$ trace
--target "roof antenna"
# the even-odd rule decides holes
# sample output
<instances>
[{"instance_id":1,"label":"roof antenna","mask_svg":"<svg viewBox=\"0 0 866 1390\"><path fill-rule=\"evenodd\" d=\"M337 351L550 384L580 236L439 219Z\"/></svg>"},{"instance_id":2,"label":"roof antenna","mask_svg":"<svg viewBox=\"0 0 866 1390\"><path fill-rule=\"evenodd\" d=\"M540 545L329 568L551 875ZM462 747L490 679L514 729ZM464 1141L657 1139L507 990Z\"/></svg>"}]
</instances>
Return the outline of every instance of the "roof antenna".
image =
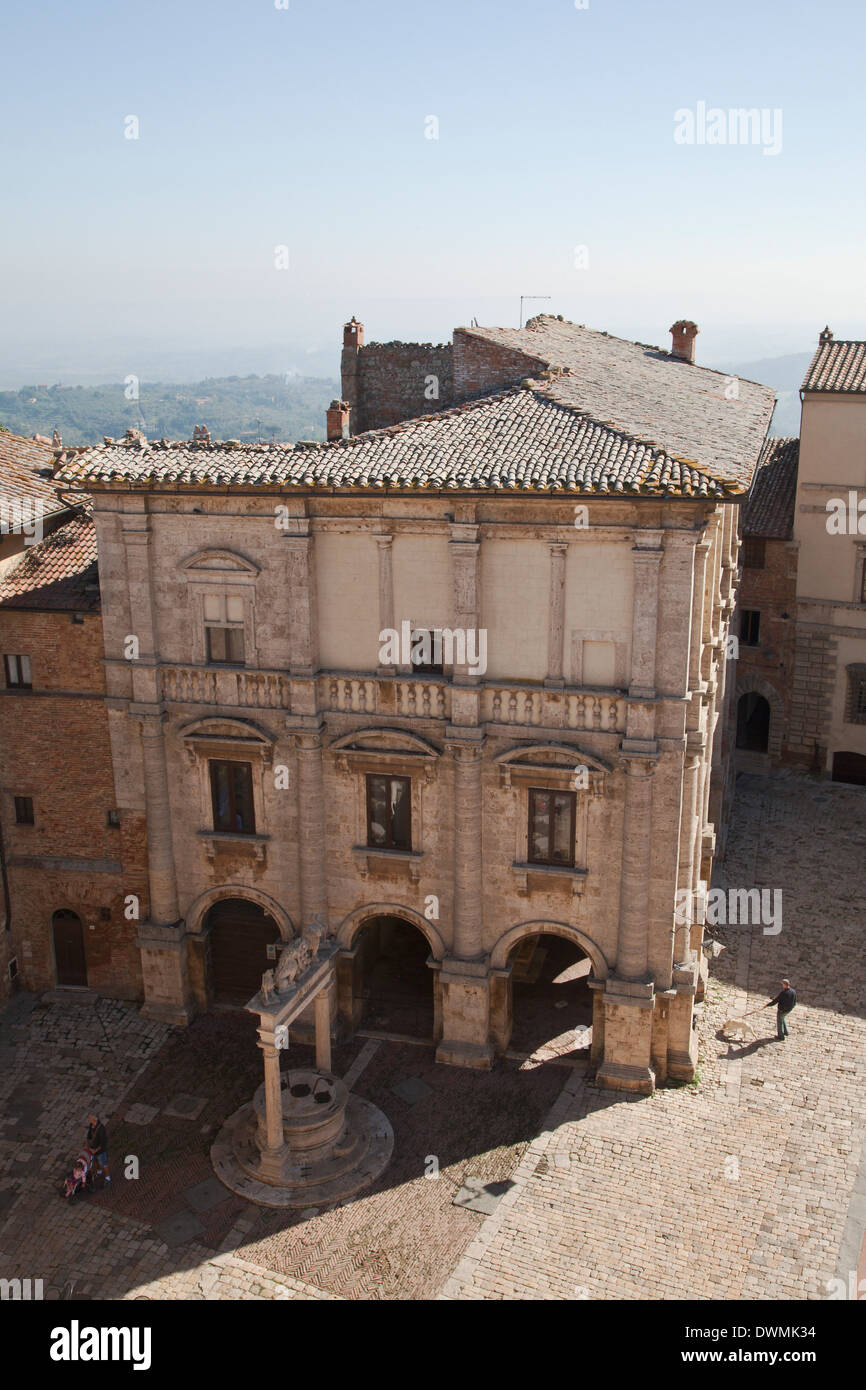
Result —
<instances>
[{"instance_id":1,"label":"roof antenna","mask_svg":"<svg viewBox=\"0 0 866 1390\"><path fill-rule=\"evenodd\" d=\"M523 326L523 305L525 300L533 299L534 300L549 300L553 297L549 295L524 295L520 297L520 322L519 327L521 330Z\"/></svg>"}]
</instances>

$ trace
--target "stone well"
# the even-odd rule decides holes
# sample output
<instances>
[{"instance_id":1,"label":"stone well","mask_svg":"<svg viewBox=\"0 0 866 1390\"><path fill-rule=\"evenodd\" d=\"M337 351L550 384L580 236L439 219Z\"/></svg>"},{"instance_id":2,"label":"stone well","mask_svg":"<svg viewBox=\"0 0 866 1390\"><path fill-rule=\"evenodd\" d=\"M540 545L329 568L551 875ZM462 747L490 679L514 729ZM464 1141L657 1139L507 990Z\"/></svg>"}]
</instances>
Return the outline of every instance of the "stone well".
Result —
<instances>
[{"instance_id":1,"label":"stone well","mask_svg":"<svg viewBox=\"0 0 866 1390\"><path fill-rule=\"evenodd\" d=\"M385 1115L369 1102L351 1094L343 1081L322 1069L302 1068L280 1073L280 1090L283 1144L277 1149L268 1148L268 1124L265 1083L258 1088L252 1100L228 1119L211 1149L211 1159L218 1178L233 1191L263 1205L279 1207L307 1207L341 1201L368 1187L388 1165L393 1149L393 1131Z\"/></svg>"}]
</instances>

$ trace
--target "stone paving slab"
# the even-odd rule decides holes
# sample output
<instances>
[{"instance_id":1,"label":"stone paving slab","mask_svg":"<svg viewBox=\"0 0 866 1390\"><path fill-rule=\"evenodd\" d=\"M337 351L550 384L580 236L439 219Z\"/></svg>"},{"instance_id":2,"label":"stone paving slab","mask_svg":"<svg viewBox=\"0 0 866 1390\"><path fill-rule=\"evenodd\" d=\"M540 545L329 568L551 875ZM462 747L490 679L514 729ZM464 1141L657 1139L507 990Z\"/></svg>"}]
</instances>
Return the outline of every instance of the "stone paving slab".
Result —
<instances>
[{"instance_id":1,"label":"stone paving slab","mask_svg":"<svg viewBox=\"0 0 866 1390\"><path fill-rule=\"evenodd\" d=\"M393 1120L394 1162L368 1193L342 1206L267 1213L234 1195L192 1213L188 1195L213 1180L208 1151L224 1118L247 1100L261 1080L254 1019L214 1014L180 1030L143 1020L131 1004L17 996L0 1022L0 1229L0 1277L42 1278L53 1297L147 1299L528 1299L821 1298L863 1248L866 1057L863 860L866 794L860 789L789 778L742 777L721 883L784 889L783 929L779 934L717 928L726 949L714 963L705 1005L699 1007L700 1081L641 1098L595 1089L583 1068L562 1070L562 1058L500 1064L488 1074L437 1067L430 1047L359 1038L334 1053L334 1069ZM93 1109L108 1118L112 1187L69 1207L57 1194ZM800 992L787 1045L775 1043L773 1010L754 1015L755 1038L740 1046L720 1037L724 1019L769 1000L784 973ZM512 1181L487 1219L452 1203L470 1177L483 1186ZM198 1221L201 1231L170 1247L159 1237L158 1224L182 1213ZM164 1113L165 1097L206 1099L196 1120ZM413 1076L431 1091L411 1106L395 1100L391 1090ZM136 1182L122 1177L130 1155L141 1165ZM8 1124L10 1099L24 1117Z\"/></svg>"},{"instance_id":2,"label":"stone paving slab","mask_svg":"<svg viewBox=\"0 0 866 1390\"><path fill-rule=\"evenodd\" d=\"M795 779L742 777L724 873L728 885L783 889L783 929L777 936L746 929L716 929L727 950L716 961L700 1023L700 1084L661 1090L645 1100L599 1089L575 1072L514 1175L515 1185L484 1225L440 1295L450 1299L794 1299L827 1297L844 1238L856 1249L849 1222L864 1138L863 1096L866 1091L865 953L866 905L858 888L866 829L866 795L859 789ZM753 1017L757 1040L738 1047L720 1039L721 1024L735 1012L757 1007L776 993L785 974L800 993L788 1044L776 1043L774 1009Z\"/></svg>"}]
</instances>

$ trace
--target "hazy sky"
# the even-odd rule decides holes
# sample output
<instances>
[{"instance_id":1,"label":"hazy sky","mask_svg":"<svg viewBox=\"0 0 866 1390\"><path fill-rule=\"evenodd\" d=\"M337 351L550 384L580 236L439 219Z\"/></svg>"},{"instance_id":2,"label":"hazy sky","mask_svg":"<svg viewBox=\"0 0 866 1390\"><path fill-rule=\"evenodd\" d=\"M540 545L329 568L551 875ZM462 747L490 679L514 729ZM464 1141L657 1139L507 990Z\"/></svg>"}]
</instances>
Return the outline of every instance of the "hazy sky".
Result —
<instances>
[{"instance_id":1,"label":"hazy sky","mask_svg":"<svg viewBox=\"0 0 866 1390\"><path fill-rule=\"evenodd\" d=\"M0 106L4 136L0 241L4 270L1 384L18 384L37 360L67 381L83 366L135 373L145 361L237 353L286 348L286 363L332 351L336 370L341 322L354 312L366 322L368 338L446 339L455 322L517 323L521 293L553 296L529 305L637 339L665 343L674 317L699 321L698 359L759 357L811 347L825 321L841 336L866 336L864 113L865 8L855 0L591 0L584 10L569 0L298 0L157 0L134 4L111 0L41 1L6 13ZM768 121L764 143L713 144L676 142L676 111L696 112L705 108L760 108ZM274 266L277 246L288 246L289 269ZM139 121L139 139L125 138L131 115Z\"/></svg>"}]
</instances>

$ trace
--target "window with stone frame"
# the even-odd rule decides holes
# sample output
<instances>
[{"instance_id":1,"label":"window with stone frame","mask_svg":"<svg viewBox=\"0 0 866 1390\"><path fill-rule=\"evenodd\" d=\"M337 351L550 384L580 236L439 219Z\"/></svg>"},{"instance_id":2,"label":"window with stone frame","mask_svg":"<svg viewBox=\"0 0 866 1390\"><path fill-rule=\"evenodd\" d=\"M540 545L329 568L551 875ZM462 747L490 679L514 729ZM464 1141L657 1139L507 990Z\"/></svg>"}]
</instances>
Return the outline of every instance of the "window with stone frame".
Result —
<instances>
[{"instance_id":1,"label":"window with stone frame","mask_svg":"<svg viewBox=\"0 0 866 1390\"><path fill-rule=\"evenodd\" d=\"M559 791L537 788L529 788L529 801L528 863L575 867L576 792L571 791Z\"/></svg>"},{"instance_id":2,"label":"window with stone frame","mask_svg":"<svg viewBox=\"0 0 866 1390\"><path fill-rule=\"evenodd\" d=\"M743 542L743 567L761 569L765 568L765 538L752 536L745 536Z\"/></svg>"},{"instance_id":3,"label":"window with stone frame","mask_svg":"<svg viewBox=\"0 0 866 1390\"><path fill-rule=\"evenodd\" d=\"M214 831L238 834L256 834L253 792L252 767L250 763L227 760L209 760L209 767L214 825Z\"/></svg>"},{"instance_id":4,"label":"window with stone frame","mask_svg":"<svg viewBox=\"0 0 866 1390\"><path fill-rule=\"evenodd\" d=\"M209 594L204 594L203 603L207 662L213 664L243 665L245 661L244 640L244 598L238 595Z\"/></svg>"},{"instance_id":5,"label":"window with stone frame","mask_svg":"<svg viewBox=\"0 0 866 1390\"><path fill-rule=\"evenodd\" d=\"M6 654L4 658L5 681L8 688L32 689L31 669L29 655L20 655Z\"/></svg>"},{"instance_id":6,"label":"window with stone frame","mask_svg":"<svg viewBox=\"0 0 866 1390\"><path fill-rule=\"evenodd\" d=\"M367 847L412 851L411 820L411 778L370 774L366 778L367 822Z\"/></svg>"},{"instance_id":7,"label":"window with stone frame","mask_svg":"<svg viewBox=\"0 0 866 1390\"><path fill-rule=\"evenodd\" d=\"M851 664L847 669L848 681L848 690L846 704L845 723L866 724L866 663Z\"/></svg>"}]
</instances>

